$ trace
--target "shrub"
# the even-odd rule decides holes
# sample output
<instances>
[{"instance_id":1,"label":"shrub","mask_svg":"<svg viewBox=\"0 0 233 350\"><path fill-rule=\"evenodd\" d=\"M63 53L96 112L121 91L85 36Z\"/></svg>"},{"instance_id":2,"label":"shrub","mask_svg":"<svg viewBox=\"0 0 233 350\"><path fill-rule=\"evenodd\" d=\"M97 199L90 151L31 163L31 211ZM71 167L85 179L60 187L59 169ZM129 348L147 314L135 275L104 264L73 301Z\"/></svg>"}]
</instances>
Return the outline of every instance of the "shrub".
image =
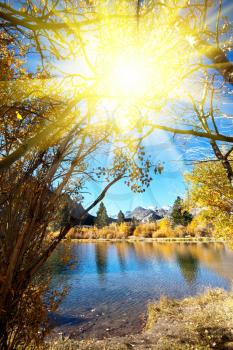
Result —
<instances>
[{"instance_id":1,"label":"shrub","mask_svg":"<svg viewBox=\"0 0 233 350\"><path fill-rule=\"evenodd\" d=\"M212 235L213 229L213 225L209 223L200 215L198 217L197 215L187 227L187 231L189 235L193 236L208 237Z\"/></svg>"},{"instance_id":2,"label":"shrub","mask_svg":"<svg viewBox=\"0 0 233 350\"><path fill-rule=\"evenodd\" d=\"M95 227L91 228L83 227L72 227L67 235L67 238L72 239L88 239L97 238L97 230Z\"/></svg>"},{"instance_id":3,"label":"shrub","mask_svg":"<svg viewBox=\"0 0 233 350\"><path fill-rule=\"evenodd\" d=\"M178 225L173 229L175 237L179 237L181 238L186 236L187 234L187 230L185 226L181 225Z\"/></svg>"},{"instance_id":4,"label":"shrub","mask_svg":"<svg viewBox=\"0 0 233 350\"><path fill-rule=\"evenodd\" d=\"M106 238L110 239L112 238L116 238L118 229L116 224L112 223L111 225L107 226L104 227L100 229L96 228L95 227L96 233L96 237L99 238Z\"/></svg>"},{"instance_id":5,"label":"shrub","mask_svg":"<svg viewBox=\"0 0 233 350\"><path fill-rule=\"evenodd\" d=\"M156 230L158 229L158 227L157 223L144 223L146 224L142 224L138 225L134 231L134 235L138 237L142 237L151 238Z\"/></svg>"},{"instance_id":6,"label":"shrub","mask_svg":"<svg viewBox=\"0 0 233 350\"><path fill-rule=\"evenodd\" d=\"M123 238L124 238L128 237L131 233L131 225L126 223L121 223L119 226L119 236Z\"/></svg>"},{"instance_id":7,"label":"shrub","mask_svg":"<svg viewBox=\"0 0 233 350\"><path fill-rule=\"evenodd\" d=\"M142 225L138 225L135 229L134 232L134 236L136 236L137 237L142 235Z\"/></svg>"},{"instance_id":8,"label":"shrub","mask_svg":"<svg viewBox=\"0 0 233 350\"><path fill-rule=\"evenodd\" d=\"M71 228L67 235L67 238L73 239L80 238L78 237L79 233L77 229L78 228L72 227L74 228Z\"/></svg>"},{"instance_id":9,"label":"shrub","mask_svg":"<svg viewBox=\"0 0 233 350\"><path fill-rule=\"evenodd\" d=\"M160 229L156 230L158 231L153 232L153 233L152 237L155 238L166 238L166 234Z\"/></svg>"},{"instance_id":10,"label":"shrub","mask_svg":"<svg viewBox=\"0 0 233 350\"><path fill-rule=\"evenodd\" d=\"M163 218L157 222L158 226L158 230L154 233L153 238L159 238L170 237L174 237L175 235L175 233L171 226L171 224L168 218Z\"/></svg>"},{"instance_id":11,"label":"shrub","mask_svg":"<svg viewBox=\"0 0 233 350\"><path fill-rule=\"evenodd\" d=\"M211 234L208 228L208 225L203 225L199 224L196 229L195 234L196 236L205 237L209 237Z\"/></svg>"},{"instance_id":12,"label":"shrub","mask_svg":"<svg viewBox=\"0 0 233 350\"><path fill-rule=\"evenodd\" d=\"M168 218L164 218L162 219L157 222L158 224L159 229L163 230L167 230L166 229L171 227L171 224L169 219Z\"/></svg>"}]
</instances>

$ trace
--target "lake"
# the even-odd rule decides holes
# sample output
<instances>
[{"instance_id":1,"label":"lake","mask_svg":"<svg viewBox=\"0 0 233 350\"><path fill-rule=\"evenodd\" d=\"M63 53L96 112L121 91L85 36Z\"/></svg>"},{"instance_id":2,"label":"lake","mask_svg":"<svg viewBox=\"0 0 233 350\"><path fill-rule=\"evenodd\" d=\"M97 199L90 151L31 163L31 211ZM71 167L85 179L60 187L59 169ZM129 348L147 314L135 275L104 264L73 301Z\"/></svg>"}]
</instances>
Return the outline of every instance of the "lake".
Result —
<instances>
[{"instance_id":1,"label":"lake","mask_svg":"<svg viewBox=\"0 0 233 350\"><path fill-rule=\"evenodd\" d=\"M50 318L54 333L61 332L66 335L77 338L95 337L100 338L117 335L122 335L139 332L143 326L146 314L146 307L148 303L159 299L162 294L172 298L181 298L203 292L207 287L219 287L227 290L231 289L231 281L233 277L233 253L221 243L168 243L146 242L120 242L72 243L62 243L49 260L45 269L52 272L52 287L58 289L64 286L68 286L68 292L56 313L51 313Z\"/></svg>"}]
</instances>

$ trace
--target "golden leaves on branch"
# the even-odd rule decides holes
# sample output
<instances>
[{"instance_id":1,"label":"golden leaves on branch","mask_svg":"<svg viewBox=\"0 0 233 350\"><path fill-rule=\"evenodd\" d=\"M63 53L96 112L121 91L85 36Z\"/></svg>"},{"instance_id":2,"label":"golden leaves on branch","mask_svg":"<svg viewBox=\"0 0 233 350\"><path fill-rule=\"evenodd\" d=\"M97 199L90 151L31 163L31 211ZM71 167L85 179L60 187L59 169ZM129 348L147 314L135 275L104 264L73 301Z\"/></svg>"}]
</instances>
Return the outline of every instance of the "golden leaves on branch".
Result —
<instances>
[{"instance_id":1,"label":"golden leaves on branch","mask_svg":"<svg viewBox=\"0 0 233 350\"><path fill-rule=\"evenodd\" d=\"M18 120L22 120L23 118L21 114L17 111L16 112L16 117Z\"/></svg>"}]
</instances>

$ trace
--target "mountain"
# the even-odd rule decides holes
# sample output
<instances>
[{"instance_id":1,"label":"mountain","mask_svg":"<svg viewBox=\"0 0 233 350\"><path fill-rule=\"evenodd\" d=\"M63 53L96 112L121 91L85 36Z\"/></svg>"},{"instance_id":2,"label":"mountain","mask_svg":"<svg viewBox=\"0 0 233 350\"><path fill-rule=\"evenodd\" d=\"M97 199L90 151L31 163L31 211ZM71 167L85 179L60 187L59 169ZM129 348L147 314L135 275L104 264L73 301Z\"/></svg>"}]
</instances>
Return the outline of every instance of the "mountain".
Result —
<instances>
[{"instance_id":1,"label":"mountain","mask_svg":"<svg viewBox=\"0 0 233 350\"><path fill-rule=\"evenodd\" d=\"M159 220L169 214L169 210L164 208L151 207L147 209L139 206L140 207L136 207L133 211L127 211L125 215L126 218L134 218L139 221L143 222L147 222L152 221Z\"/></svg>"},{"instance_id":2,"label":"mountain","mask_svg":"<svg viewBox=\"0 0 233 350\"><path fill-rule=\"evenodd\" d=\"M155 207L144 208L139 206L140 207L136 207L133 211L126 211L125 216L125 221L131 221L133 218L143 223L159 220L163 218L164 217L169 216L170 208L168 207L159 208ZM82 204L74 202L70 198L69 201L71 211L71 215L72 219L76 224L80 224L80 218L84 212L84 208L83 208ZM87 213L83 219L82 218L81 224L84 225L94 225L96 217L92 215L88 214ZM115 222L118 220L114 217L109 217L109 223Z\"/></svg>"},{"instance_id":3,"label":"mountain","mask_svg":"<svg viewBox=\"0 0 233 350\"><path fill-rule=\"evenodd\" d=\"M69 198L68 200L70 208L70 212L71 220L77 225L81 223L83 225L94 225L96 217L88 213L82 219L80 223L80 219L85 211L81 203L76 203L76 202Z\"/></svg>"},{"instance_id":4,"label":"mountain","mask_svg":"<svg viewBox=\"0 0 233 350\"><path fill-rule=\"evenodd\" d=\"M127 216L126 217L130 218L134 218L140 221L141 221L147 217L150 217L154 215L155 214L153 210L151 209L146 209L142 207L138 206L140 207L136 207L132 212L127 212Z\"/></svg>"},{"instance_id":5,"label":"mountain","mask_svg":"<svg viewBox=\"0 0 233 350\"><path fill-rule=\"evenodd\" d=\"M81 203L78 203L69 198L70 213L71 219L74 223L75 225L79 225L79 224L83 225L90 226L94 225L96 220L96 216L94 216L88 213L83 217L81 221L80 220L85 210L82 205ZM109 218L109 224L117 221L117 219L110 217Z\"/></svg>"}]
</instances>

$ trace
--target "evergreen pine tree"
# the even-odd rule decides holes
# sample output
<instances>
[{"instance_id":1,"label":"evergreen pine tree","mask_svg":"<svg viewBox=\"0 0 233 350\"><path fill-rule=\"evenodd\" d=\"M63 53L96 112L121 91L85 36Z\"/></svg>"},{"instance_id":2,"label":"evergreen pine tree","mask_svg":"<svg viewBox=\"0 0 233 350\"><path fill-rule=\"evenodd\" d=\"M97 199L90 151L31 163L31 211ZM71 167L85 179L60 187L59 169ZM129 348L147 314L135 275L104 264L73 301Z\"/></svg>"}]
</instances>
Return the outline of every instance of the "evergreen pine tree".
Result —
<instances>
[{"instance_id":1,"label":"evergreen pine tree","mask_svg":"<svg viewBox=\"0 0 233 350\"><path fill-rule=\"evenodd\" d=\"M98 228L101 228L108 225L108 217L106 209L103 203L104 202L101 202L99 208L97 212L97 215L95 223Z\"/></svg>"},{"instance_id":2,"label":"evergreen pine tree","mask_svg":"<svg viewBox=\"0 0 233 350\"><path fill-rule=\"evenodd\" d=\"M192 216L188 211L184 211L183 208L183 200L178 196L175 201L173 205L171 216L173 225L180 225L187 226L187 224L191 222L192 218Z\"/></svg>"},{"instance_id":3,"label":"evergreen pine tree","mask_svg":"<svg viewBox=\"0 0 233 350\"><path fill-rule=\"evenodd\" d=\"M117 220L118 224L123 223L125 219L125 217L122 211L120 210L118 214L118 219Z\"/></svg>"},{"instance_id":4,"label":"evergreen pine tree","mask_svg":"<svg viewBox=\"0 0 233 350\"><path fill-rule=\"evenodd\" d=\"M183 225L186 226L191 222L193 217L192 214L187 211L184 211L183 214Z\"/></svg>"},{"instance_id":5,"label":"evergreen pine tree","mask_svg":"<svg viewBox=\"0 0 233 350\"><path fill-rule=\"evenodd\" d=\"M173 205L171 216L173 224L176 225L177 225L181 224L182 220L182 199L178 196L175 201Z\"/></svg>"}]
</instances>

